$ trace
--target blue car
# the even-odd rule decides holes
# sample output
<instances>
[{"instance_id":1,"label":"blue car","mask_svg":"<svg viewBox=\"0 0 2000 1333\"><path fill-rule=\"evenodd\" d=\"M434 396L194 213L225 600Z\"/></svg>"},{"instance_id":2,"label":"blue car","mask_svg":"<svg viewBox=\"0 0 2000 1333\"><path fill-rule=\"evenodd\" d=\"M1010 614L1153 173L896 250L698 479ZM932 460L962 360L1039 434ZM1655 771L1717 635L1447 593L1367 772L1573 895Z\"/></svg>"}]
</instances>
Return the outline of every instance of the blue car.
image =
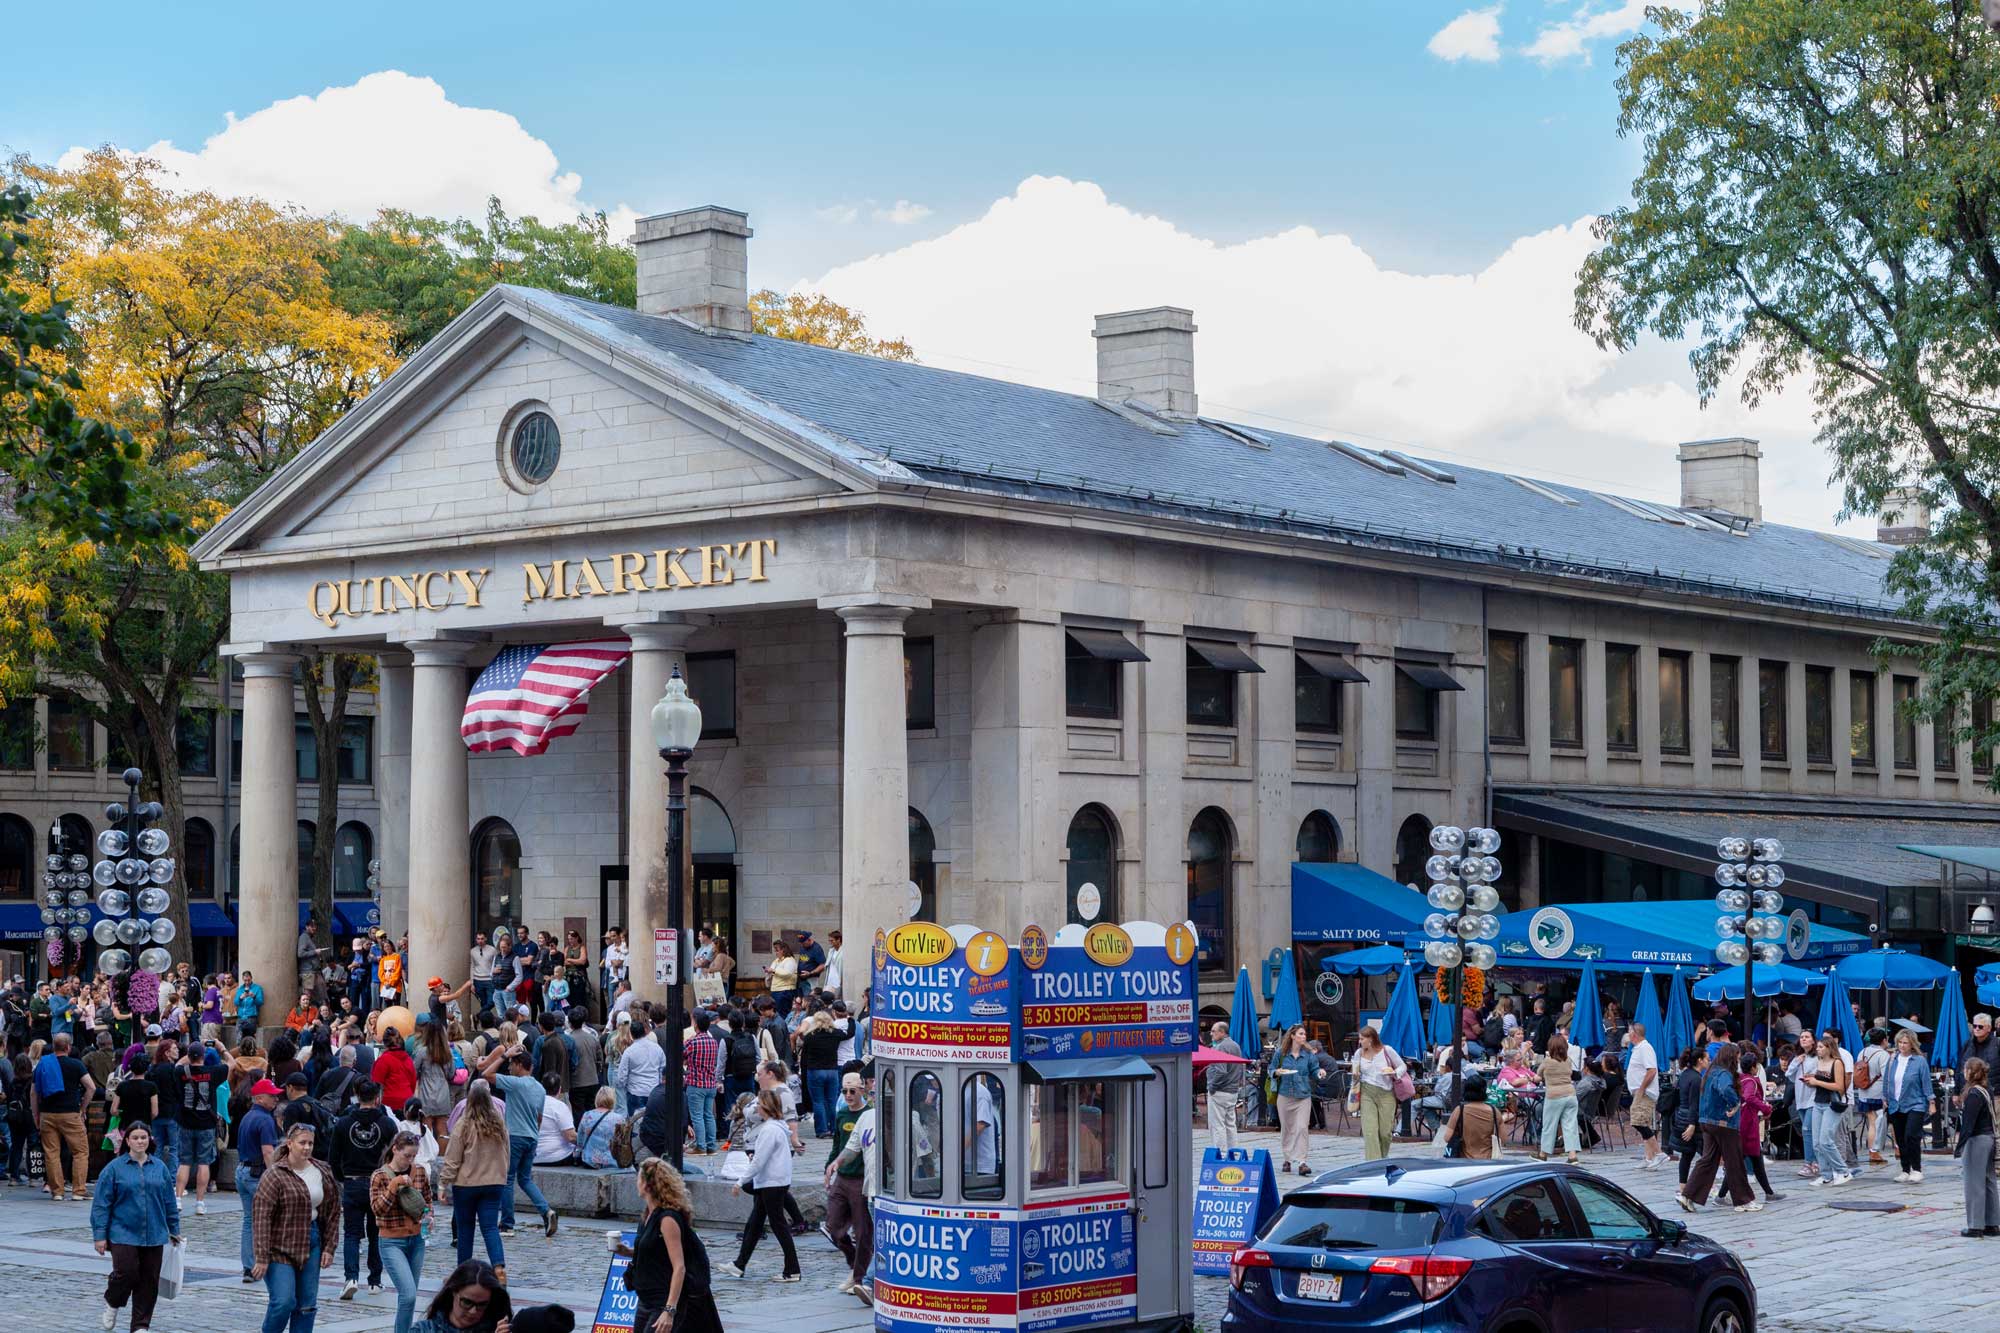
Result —
<instances>
[{"instance_id":1,"label":"blue car","mask_svg":"<svg viewBox=\"0 0 2000 1333\"><path fill-rule=\"evenodd\" d=\"M1669 1329L1676 1333L1753 1333L1757 1294L1748 1274L1730 1250L1690 1233L1683 1223L1658 1217L1616 1185L1581 1169L1551 1163L1391 1158L1329 1172L1287 1196L1256 1242L1232 1256L1230 1301L1221 1327L1229 1333L1297 1333L1301 1330L1355 1328L1407 1333L1574 1333Z\"/></svg>"}]
</instances>

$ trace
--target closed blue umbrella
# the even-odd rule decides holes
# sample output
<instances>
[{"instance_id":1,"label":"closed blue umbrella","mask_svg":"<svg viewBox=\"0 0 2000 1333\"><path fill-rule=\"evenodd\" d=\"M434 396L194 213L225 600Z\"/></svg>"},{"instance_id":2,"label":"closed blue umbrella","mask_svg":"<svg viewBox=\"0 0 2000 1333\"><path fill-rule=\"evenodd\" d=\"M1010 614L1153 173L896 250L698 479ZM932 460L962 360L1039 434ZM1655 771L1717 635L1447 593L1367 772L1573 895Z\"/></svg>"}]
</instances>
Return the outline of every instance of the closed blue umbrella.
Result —
<instances>
[{"instance_id":1,"label":"closed blue umbrella","mask_svg":"<svg viewBox=\"0 0 2000 1333\"><path fill-rule=\"evenodd\" d=\"M1453 1004L1449 1001L1448 988L1441 988L1434 994L1430 1009L1429 1042L1432 1047L1448 1047L1452 1045L1458 1027Z\"/></svg>"},{"instance_id":2,"label":"closed blue umbrella","mask_svg":"<svg viewBox=\"0 0 2000 1333\"><path fill-rule=\"evenodd\" d=\"M1970 1038L1960 976L1956 970L1950 970L1943 984L1939 1013L1932 1045L1931 1062L1936 1069L1955 1068Z\"/></svg>"},{"instance_id":3,"label":"closed blue umbrella","mask_svg":"<svg viewBox=\"0 0 2000 1333\"><path fill-rule=\"evenodd\" d=\"M1419 1052L1424 1049L1423 1023L1420 1011L1414 966L1406 963L1399 975L1381 1023L1380 1034L1383 1042L1401 1054Z\"/></svg>"},{"instance_id":4,"label":"closed blue umbrella","mask_svg":"<svg viewBox=\"0 0 2000 1333\"><path fill-rule=\"evenodd\" d=\"M1588 1051L1602 1046L1604 1037L1596 967L1594 961L1587 960L1583 967L1575 1002L1575 1007L1567 1035L1569 1041Z\"/></svg>"},{"instance_id":5,"label":"closed blue umbrella","mask_svg":"<svg viewBox=\"0 0 2000 1333\"><path fill-rule=\"evenodd\" d=\"M1292 949L1286 946L1282 951L1269 1025L1281 1033L1303 1021Z\"/></svg>"},{"instance_id":6,"label":"closed blue umbrella","mask_svg":"<svg viewBox=\"0 0 2000 1333\"><path fill-rule=\"evenodd\" d=\"M1658 1051L1666 1036L1652 971L1648 968L1642 975L1639 987L1639 996L1633 1017L1634 1024L1643 1026L1648 1039Z\"/></svg>"},{"instance_id":7,"label":"closed blue umbrella","mask_svg":"<svg viewBox=\"0 0 2000 1333\"><path fill-rule=\"evenodd\" d=\"M1686 977L1680 968L1676 967L1670 980L1666 1013L1664 1038L1667 1048L1661 1052L1663 1067L1689 1046L1693 1038L1693 1023L1688 995Z\"/></svg>"},{"instance_id":8,"label":"closed blue umbrella","mask_svg":"<svg viewBox=\"0 0 2000 1333\"><path fill-rule=\"evenodd\" d=\"M1838 1028L1844 1048L1850 1052L1858 1051L1862 1044L1861 1034L1853 1013L1850 994L1837 970L1827 974L1815 1030L1821 1034L1831 1028Z\"/></svg>"},{"instance_id":9,"label":"closed blue umbrella","mask_svg":"<svg viewBox=\"0 0 2000 1333\"><path fill-rule=\"evenodd\" d=\"M1229 1035L1248 1059L1256 1060L1261 1052L1262 1046L1252 980L1247 966L1240 968L1232 1001Z\"/></svg>"}]
</instances>

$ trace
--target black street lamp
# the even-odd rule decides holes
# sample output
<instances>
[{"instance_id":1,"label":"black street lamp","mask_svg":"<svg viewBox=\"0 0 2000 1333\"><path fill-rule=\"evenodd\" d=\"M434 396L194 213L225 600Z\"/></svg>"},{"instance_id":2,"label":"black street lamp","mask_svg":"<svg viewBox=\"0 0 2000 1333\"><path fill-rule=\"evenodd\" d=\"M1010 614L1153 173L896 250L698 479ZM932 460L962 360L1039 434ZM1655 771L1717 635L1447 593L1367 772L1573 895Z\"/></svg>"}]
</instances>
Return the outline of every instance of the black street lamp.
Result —
<instances>
[{"instance_id":1,"label":"black street lamp","mask_svg":"<svg viewBox=\"0 0 2000 1333\"><path fill-rule=\"evenodd\" d=\"M1443 825L1432 828L1429 841L1434 853L1426 862L1425 873L1432 881L1426 899L1435 910L1426 917L1424 929L1431 941L1424 946L1426 965L1449 972L1448 1000L1452 1034L1452 1106L1462 1102L1463 1025L1460 1020L1467 966L1490 972L1498 959L1490 941L1500 933L1496 915L1501 902L1494 886L1503 872L1496 855L1502 843L1498 831L1481 827L1466 829Z\"/></svg>"},{"instance_id":2,"label":"black street lamp","mask_svg":"<svg viewBox=\"0 0 2000 1333\"><path fill-rule=\"evenodd\" d=\"M684 1017L679 960L685 927L683 905L683 853L685 829L687 763L702 732L701 709L689 695L679 667L675 666L660 700L651 711L651 727L658 752L667 765L667 923L672 942L667 976L668 1036L663 1045L668 1055L663 1078L669 1091L668 1159L677 1172L682 1168L686 1118L682 1047Z\"/></svg>"},{"instance_id":3,"label":"black street lamp","mask_svg":"<svg viewBox=\"0 0 2000 1333\"><path fill-rule=\"evenodd\" d=\"M1720 962L1727 966L1741 965L1744 970L1744 998L1741 1040L1748 1041L1754 1028L1754 969L1758 962L1774 967L1783 961L1788 928L1782 895L1777 892L1786 880L1780 861L1784 848L1777 839L1725 836L1717 841L1718 864L1713 876L1718 886L1715 902L1720 915L1715 926L1720 941L1715 949Z\"/></svg>"}]
</instances>

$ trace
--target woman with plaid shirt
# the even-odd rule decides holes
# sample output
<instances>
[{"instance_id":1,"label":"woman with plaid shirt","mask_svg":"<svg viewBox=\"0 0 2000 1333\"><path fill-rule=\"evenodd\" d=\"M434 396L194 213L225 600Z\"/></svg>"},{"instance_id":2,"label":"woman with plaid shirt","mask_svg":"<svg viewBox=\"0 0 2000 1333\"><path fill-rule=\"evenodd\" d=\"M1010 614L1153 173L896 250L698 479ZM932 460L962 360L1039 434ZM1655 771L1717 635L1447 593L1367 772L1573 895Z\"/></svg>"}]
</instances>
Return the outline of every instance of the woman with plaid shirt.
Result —
<instances>
[{"instance_id":1,"label":"woman with plaid shirt","mask_svg":"<svg viewBox=\"0 0 2000 1333\"><path fill-rule=\"evenodd\" d=\"M320 1269L331 1264L334 1250L324 1242L332 1238L340 1220L340 1193L330 1165L313 1157L315 1130L310 1123L299 1123L287 1133L280 1154L263 1176L254 1198L252 1227L254 1263L251 1276L265 1281L269 1302L261 1333L310 1333L315 1318Z\"/></svg>"}]
</instances>

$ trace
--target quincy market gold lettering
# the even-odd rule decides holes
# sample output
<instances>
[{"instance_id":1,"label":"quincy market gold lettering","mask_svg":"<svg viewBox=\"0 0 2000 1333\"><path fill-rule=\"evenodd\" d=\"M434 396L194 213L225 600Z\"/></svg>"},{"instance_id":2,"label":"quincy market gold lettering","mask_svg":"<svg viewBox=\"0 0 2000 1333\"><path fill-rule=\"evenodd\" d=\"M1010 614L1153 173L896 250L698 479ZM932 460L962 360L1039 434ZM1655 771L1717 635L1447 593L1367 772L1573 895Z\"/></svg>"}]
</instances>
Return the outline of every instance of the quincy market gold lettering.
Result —
<instances>
[{"instance_id":1,"label":"quincy market gold lettering","mask_svg":"<svg viewBox=\"0 0 2000 1333\"><path fill-rule=\"evenodd\" d=\"M593 560L555 559L545 564L523 563L523 604L642 591L661 591L729 585L738 582L767 582L766 562L777 552L777 539L765 538L739 542L619 553Z\"/></svg>"},{"instance_id":2,"label":"quincy market gold lettering","mask_svg":"<svg viewBox=\"0 0 2000 1333\"><path fill-rule=\"evenodd\" d=\"M490 568L417 571L407 575L382 575L357 579L321 580L312 586L307 604L313 617L332 629L342 617L389 614L405 611L438 611L458 603L476 609L482 605L481 594L491 572Z\"/></svg>"}]
</instances>

